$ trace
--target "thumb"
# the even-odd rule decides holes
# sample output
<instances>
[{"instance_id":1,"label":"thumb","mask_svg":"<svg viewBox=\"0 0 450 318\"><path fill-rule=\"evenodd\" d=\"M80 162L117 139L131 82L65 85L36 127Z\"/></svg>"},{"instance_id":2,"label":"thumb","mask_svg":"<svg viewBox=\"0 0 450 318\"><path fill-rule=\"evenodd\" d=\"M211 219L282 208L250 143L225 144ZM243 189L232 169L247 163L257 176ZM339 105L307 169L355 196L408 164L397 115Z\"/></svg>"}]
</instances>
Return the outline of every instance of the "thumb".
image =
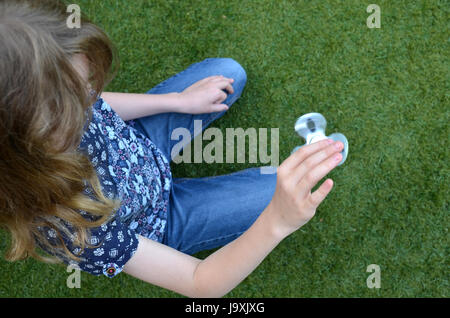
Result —
<instances>
[{"instance_id":1,"label":"thumb","mask_svg":"<svg viewBox=\"0 0 450 318\"><path fill-rule=\"evenodd\" d=\"M327 179L327 180L323 182L321 186L315 192L311 194L309 201L313 207L317 208L326 197L329 193L333 187L334 183L332 179Z\"/></svg>"},{"instance_id":2,"label":"thumb","mask_svg":"<svg viewBox=\"0 0 450 318\"><path fill-rule=\"evenodd\" d=\"M211 107L211 112L220 112L225 111L229 109L228 105L224 104L212 104Z\"/></svg>"}]
</instances>

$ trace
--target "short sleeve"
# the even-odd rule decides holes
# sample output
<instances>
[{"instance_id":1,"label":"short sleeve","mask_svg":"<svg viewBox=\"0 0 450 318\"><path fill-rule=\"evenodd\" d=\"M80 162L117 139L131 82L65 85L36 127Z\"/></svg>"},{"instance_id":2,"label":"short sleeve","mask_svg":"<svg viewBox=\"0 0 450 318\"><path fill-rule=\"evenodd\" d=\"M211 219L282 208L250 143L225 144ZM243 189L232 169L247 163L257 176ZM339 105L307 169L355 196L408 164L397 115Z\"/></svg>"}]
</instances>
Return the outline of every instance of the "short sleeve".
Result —
<instances>
[{"instance_id":1,"label":"short sleeve","mask_svg":"<svg viewBox=\"0 0 450 318\"><path fill-rule=\"evenodd\" d=\"M110 278L114 277L122 271L124 266L136 251L139 243L138 233L130 229L123 223L117 219L98 227L90 230L89 239L90 246L86 246L80 254L81 248L73 245L72 240L66 240L66 245L69 250L80 258L79 262L68 258L63 259L64 263L75 265L81 270L97 276L104 275ZM52 235L49 230L47 236L51 237Z\"/></svg>"},{"instance_id":2,"label":"short sleeve","mask_svg":"<svg viewBox=\"0 0 450 318\"><path fill-rule=\"evenodd\" d=\"M122 272L124 266L136 251L139 243L138 234L129 228L118 220L115 220L110 223L103 225L91 233L90 242L94 247L88 247L83 250L82 257L85 261L78 263L80 269L95 275L104 275L111 278Z\"/></svg>"}]
</instances>

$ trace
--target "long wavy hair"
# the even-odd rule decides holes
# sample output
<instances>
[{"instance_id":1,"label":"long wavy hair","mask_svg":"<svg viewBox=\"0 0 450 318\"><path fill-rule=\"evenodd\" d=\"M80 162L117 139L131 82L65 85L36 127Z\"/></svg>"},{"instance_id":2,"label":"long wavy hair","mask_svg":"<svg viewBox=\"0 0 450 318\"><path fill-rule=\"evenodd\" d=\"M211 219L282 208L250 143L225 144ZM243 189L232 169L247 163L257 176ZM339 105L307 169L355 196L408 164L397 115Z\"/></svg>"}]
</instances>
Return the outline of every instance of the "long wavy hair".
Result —
<instances>
[{"instance_id":1,"label":"long wavy hair","mask_svg":"<svg viewBox=\"0 0 450 318\"><path fill-rule=\"evenodd\" d=\"M58 257L47 257L38 252L38 247L58 251L72 259L79 259L79 255L73 254L64 243L63 234L75 237L75 244L83 249L88 246L89 229L105 223L121 205L118 199L104 197L98 177L88 157L77 150L86 125L92 118L91 105L116 73L118 66L117 52L105 33L82 15L80 28L68 28L67 23L68 15L67 8L62 2L47 0L1 0L0 5L0 175L0 225L11 233L11 245L5 256L7 260L14 261L31 257L47 262L56 262ZM85 54L90 70L87 84L73 65L72 58L78 54ZM44 226L57 232L57 243L51 243L41 230ZM87 184L93 189L94 199L82 193ZM79 210L85 211L91 218L83 217Z\"/></svg>"}]
</instances>

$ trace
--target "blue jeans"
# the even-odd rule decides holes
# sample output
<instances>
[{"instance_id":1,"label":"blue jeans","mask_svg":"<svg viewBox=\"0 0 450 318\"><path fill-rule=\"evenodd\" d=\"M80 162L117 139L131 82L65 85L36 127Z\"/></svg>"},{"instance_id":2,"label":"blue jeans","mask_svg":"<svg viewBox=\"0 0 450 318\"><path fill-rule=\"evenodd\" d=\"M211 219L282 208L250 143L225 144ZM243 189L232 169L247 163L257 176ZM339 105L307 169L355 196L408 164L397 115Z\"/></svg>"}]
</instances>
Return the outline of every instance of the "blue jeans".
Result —
<instances>
[{"instance_id":1,"label":"blue jeans","mask_svg":"<svg viewBox=\"0 0 450 318\"><path fill-rule=\"evenodd\" d=\"M169 204L167 224L162 243L187 254L193 254L202 250L211 249L225 245L238 237L249 228L269 203L275 191L276 179L276 173L270 174L260 174L260 168L256 167L225 175L200 178L173 178ZM164 94L172 92L181 92L187 87L204 78L215 75L221 75L234 79L233 87L234 93L228 95L224 103L230 106L240 97L246 83L246 72L235 60L227 58L210 58L198 63L193 64L183 71L166 80L146 93L151 94ZM194 138L194 120L202 120L203 131L210 123L224 115L224 111L215 113L201 114L163 113L140 118L135 120L134 127L149 137L170 161L172 148L179 140L171 140L172 131L180 126L188 129Z\"/></svg>"}]
</instances>

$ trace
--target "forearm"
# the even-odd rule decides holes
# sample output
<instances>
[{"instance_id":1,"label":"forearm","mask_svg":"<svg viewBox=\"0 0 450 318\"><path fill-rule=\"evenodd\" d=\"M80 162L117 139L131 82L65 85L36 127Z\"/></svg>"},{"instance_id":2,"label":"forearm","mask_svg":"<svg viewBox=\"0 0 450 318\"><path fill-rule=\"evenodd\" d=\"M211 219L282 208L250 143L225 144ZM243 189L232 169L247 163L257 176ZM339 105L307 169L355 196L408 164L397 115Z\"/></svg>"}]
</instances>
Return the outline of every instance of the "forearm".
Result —
<instances>
[{"instance_id":1,"label":"forearm","mask_svg":"<svg viewBox=\"0 0 450 318\"><path fill-rule=\"evenodd\" d=\"M160 113L171 112L177 112L180 108L180 99L178 93L160 94L140 94L126 93L104 92L100 95L121 118L125 121Z\"/></svg>"},{"instance_id":2,"label":"forearm","mask_svg":"<svg viewBox=\"0 0 450 318\"><path fill-rule=\"evenodd\" d=\"M260 216L251 227L238 238L215 252L198 264L194 274L194 282L199 297L220 297L226 294L235 287L251 273L263 260L280 242L286 235L276 231L269 208L266 208Z\"/></svg>"}]
</instances>

